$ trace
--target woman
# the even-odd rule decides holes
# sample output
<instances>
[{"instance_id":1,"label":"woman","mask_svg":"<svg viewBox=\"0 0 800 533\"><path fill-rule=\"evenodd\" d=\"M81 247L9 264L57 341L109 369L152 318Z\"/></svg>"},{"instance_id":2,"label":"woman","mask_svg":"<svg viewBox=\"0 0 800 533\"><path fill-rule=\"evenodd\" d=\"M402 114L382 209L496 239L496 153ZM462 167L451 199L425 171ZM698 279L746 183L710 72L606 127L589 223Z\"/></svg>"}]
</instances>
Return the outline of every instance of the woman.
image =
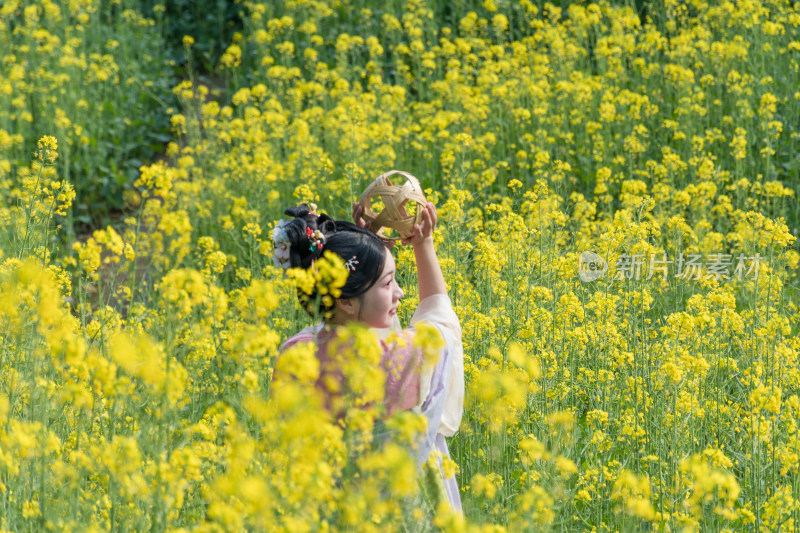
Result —
<instances>
[{"instance_id":1,"label":"woman","mask_svg":"<svg viewBox=\"0 0 800 533\"><path fill-rule=\"evenodd\" d=\"M418 462L423 465L433 449L449 459L445 437L455 434L461 421L464 394L463 353L459 321L452 308L444 278L436 254L432 236L438 216L432 202L423 208L421 223L414 226L412 235L401 243L413 247L418 277L419 304L411 320L410 327L399 332L409 342L388 344L383 340L378 341L382 350L381 365L386 372L384 407L387 416L399 410L414 409L425 416L429 426L418 447ZM364 227L360 205L353 206L355 223L336 221L304 204L284 211L294 219L282 222L273 234L277 263L285 267L309 269L326 249L343 259L349 274L338 298L325 298L313 293L309 295L301 294L301 302L311 315L325 317L322 323L306 328L286 341L282 347L282 351L300 342L316 342L321 368L318 384L329 407L335 404L339 391L327 384L337 383L337 374L328 351L329 343L339 328L351 322L357 322L385 333L397 323L396 312L404 293L395 280L395 263L389 248L380 238ZM421 353L411 341L422 323L434 326L442 341L435 364L425 364ZM448 501L455 511L461 512L460 496L454 475L445 476L439 458L439 469Z\"/></svg>"}]
</instances>

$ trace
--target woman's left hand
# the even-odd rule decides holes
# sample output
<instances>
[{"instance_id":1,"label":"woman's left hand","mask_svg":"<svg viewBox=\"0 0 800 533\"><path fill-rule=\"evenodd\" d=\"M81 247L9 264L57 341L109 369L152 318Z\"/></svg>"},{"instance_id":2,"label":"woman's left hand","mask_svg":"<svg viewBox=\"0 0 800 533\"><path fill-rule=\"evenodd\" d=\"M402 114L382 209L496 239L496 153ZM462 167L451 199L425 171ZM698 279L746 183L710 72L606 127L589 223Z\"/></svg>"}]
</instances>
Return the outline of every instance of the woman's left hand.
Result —
<instances>
[{"instance_id":1,"label":"woman's left hand","mask_svg":"<svg viewBox=\"0 0 800 533\"><path fill-rule=\"evenodd\" d=\"M364 220L363 217L364 210L362 206L357 202L353 202L353 209L352 214L354 222L357 226L368 229L370 229L371 223Z\"/></svg>"}]
</instances>

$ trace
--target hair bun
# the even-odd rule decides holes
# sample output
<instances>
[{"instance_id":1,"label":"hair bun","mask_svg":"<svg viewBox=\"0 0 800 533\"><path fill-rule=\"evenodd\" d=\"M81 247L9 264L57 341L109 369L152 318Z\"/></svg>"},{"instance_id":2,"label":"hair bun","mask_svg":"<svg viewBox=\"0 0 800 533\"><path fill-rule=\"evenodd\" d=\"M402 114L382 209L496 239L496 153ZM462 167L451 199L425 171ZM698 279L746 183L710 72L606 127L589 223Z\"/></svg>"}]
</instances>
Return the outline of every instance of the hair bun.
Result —
<instances>
[{"instance_id":1,"label":"hair bun","mask_svg":"<svg viewBox=\"0 0 800 533\"><path fill-rule=\"evenodd\" d=\"M325 214L321 214L323 215L318 215L316 223L317 223L317 228L327 237L337 232L335 221L329 216Z\"/></svg>"},{"instance_id":2,"label":"hair bun","mask_svg":"<svg viewBox=\"0 0 800 533\"><path fill-rule=\"evenodd\" d=\"M295 218L300 218L304 219L311 214L316 215L316 206L312 204L313 208L307 204L304 203L296 207L291 207L286 209L284 213L291 216Z\"/></svg>"},{"instance_id":3,"label":"hair bun","mask_svg":"<svg viewBox=\"0 0 800 533\"><path fill-rule=\"evenodd\" d=\"M317 205L313 204L309 204L303 203L296 207L287 208L283 213L292 216L296 219L302 219L306 227L310 227L313 230L320 230L323 234L327 236L336 232L336 224L334 220L326 214L316 214Z\"/></svg>"},{"instance_id":4,"label":"hair bun","mask_svg":"<svg viewBox=\"0 0 800 533\"><path fill-rule=\"evenodd\" d=\"M316 205L303 203L298 206L287 208L284 213L294 218L281 227L285 232L288 251L283 253L289 256L289 263L295 267L308 268L312 262L322 254L327 239L336 232L336 224L332 218L326 214L317 214ZM279 244L276 240L276 249Z\"/></svg>"}]
</instances>

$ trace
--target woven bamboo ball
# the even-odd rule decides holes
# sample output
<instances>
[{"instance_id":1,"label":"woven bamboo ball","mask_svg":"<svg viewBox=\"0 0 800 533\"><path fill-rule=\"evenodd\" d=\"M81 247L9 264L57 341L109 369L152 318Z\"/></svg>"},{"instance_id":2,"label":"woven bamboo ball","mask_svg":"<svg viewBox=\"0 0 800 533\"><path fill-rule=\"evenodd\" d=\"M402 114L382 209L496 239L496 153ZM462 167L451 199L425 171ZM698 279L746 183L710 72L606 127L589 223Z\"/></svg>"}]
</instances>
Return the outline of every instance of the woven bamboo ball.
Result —
<instances>
[{"instance_id":1,"label":"woven bamboo ball","mask_svg":"<svg viewBox=\"0 0 800 533\"><path fill-rule=\"evenodd\" d=\"M366 221L371 223L370 229L377 234L382 235L383 228L394 228L402 238L410 237L413 233L413 227L421 221L423 208L428 203L417 178L406 172L395 170L391 170L379 176L363 193L359 202L363 209L362 218ZM385 207L378 214L371 209L372 199L376 197L380 198ZM405 181L400 185L395 185L390 181L389 176L398 175L404 177ZM404 207L410 201L415 202L417 206L414 214L409 214Z\"/></svg>"}]
</instances>

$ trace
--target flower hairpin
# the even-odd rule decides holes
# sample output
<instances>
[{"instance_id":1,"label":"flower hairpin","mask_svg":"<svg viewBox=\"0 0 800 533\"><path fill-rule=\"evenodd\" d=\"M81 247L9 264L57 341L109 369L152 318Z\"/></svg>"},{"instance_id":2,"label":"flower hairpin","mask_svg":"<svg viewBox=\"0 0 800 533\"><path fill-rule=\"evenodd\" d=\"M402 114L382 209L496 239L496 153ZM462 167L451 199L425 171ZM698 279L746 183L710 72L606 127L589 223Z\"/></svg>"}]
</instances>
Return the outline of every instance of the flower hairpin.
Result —
<instances>
[{"instance_id":1,"label":"flower hairpin","mask_svg":"<svg viewBox=\"0 0 800 533\"><path fill-rule=\"evenodd\" d=\"M309 206L310 212L309 214L313 215L317 215L317 205L314 203L310 203L308 204Z\"/></svg>"},{"instance_id":2,"label":"flower hairpin","mask_svg":"<svg viewBox=\"0 0 800 533\"><path fill-rule=\"evenodd\" d=\"M306 227L306 233L310 242L309 251L314 252L319 249L321 250L324 244L324 234L319 230L312 231L310 227Z\"/></svg>"},{"instance_id":3,"label":"flower hairpin","mask_svg":"<svg viewBox=\"0 0 800 533\"><path fill-rule=\"evenodd\" d=\"M272 235L274 246L273 260L276 267L279 267L285 270L291 266L290 251L291 243L285 230L285 228L290 222L286 220L280 220L274 229Z\"/></svg>"},{"instance_id":4,"label":"flower hairpin","mask_svg":"<svg viewBox=\"0 0 800 533\"><path fill-rule=\"evenodd\" d=\"M356 258L356 256L352 256L349 260L347 260L344 264L348 271L355 271L356 267L355 267L359 262Z\"/></svg>"}]
</instances>

